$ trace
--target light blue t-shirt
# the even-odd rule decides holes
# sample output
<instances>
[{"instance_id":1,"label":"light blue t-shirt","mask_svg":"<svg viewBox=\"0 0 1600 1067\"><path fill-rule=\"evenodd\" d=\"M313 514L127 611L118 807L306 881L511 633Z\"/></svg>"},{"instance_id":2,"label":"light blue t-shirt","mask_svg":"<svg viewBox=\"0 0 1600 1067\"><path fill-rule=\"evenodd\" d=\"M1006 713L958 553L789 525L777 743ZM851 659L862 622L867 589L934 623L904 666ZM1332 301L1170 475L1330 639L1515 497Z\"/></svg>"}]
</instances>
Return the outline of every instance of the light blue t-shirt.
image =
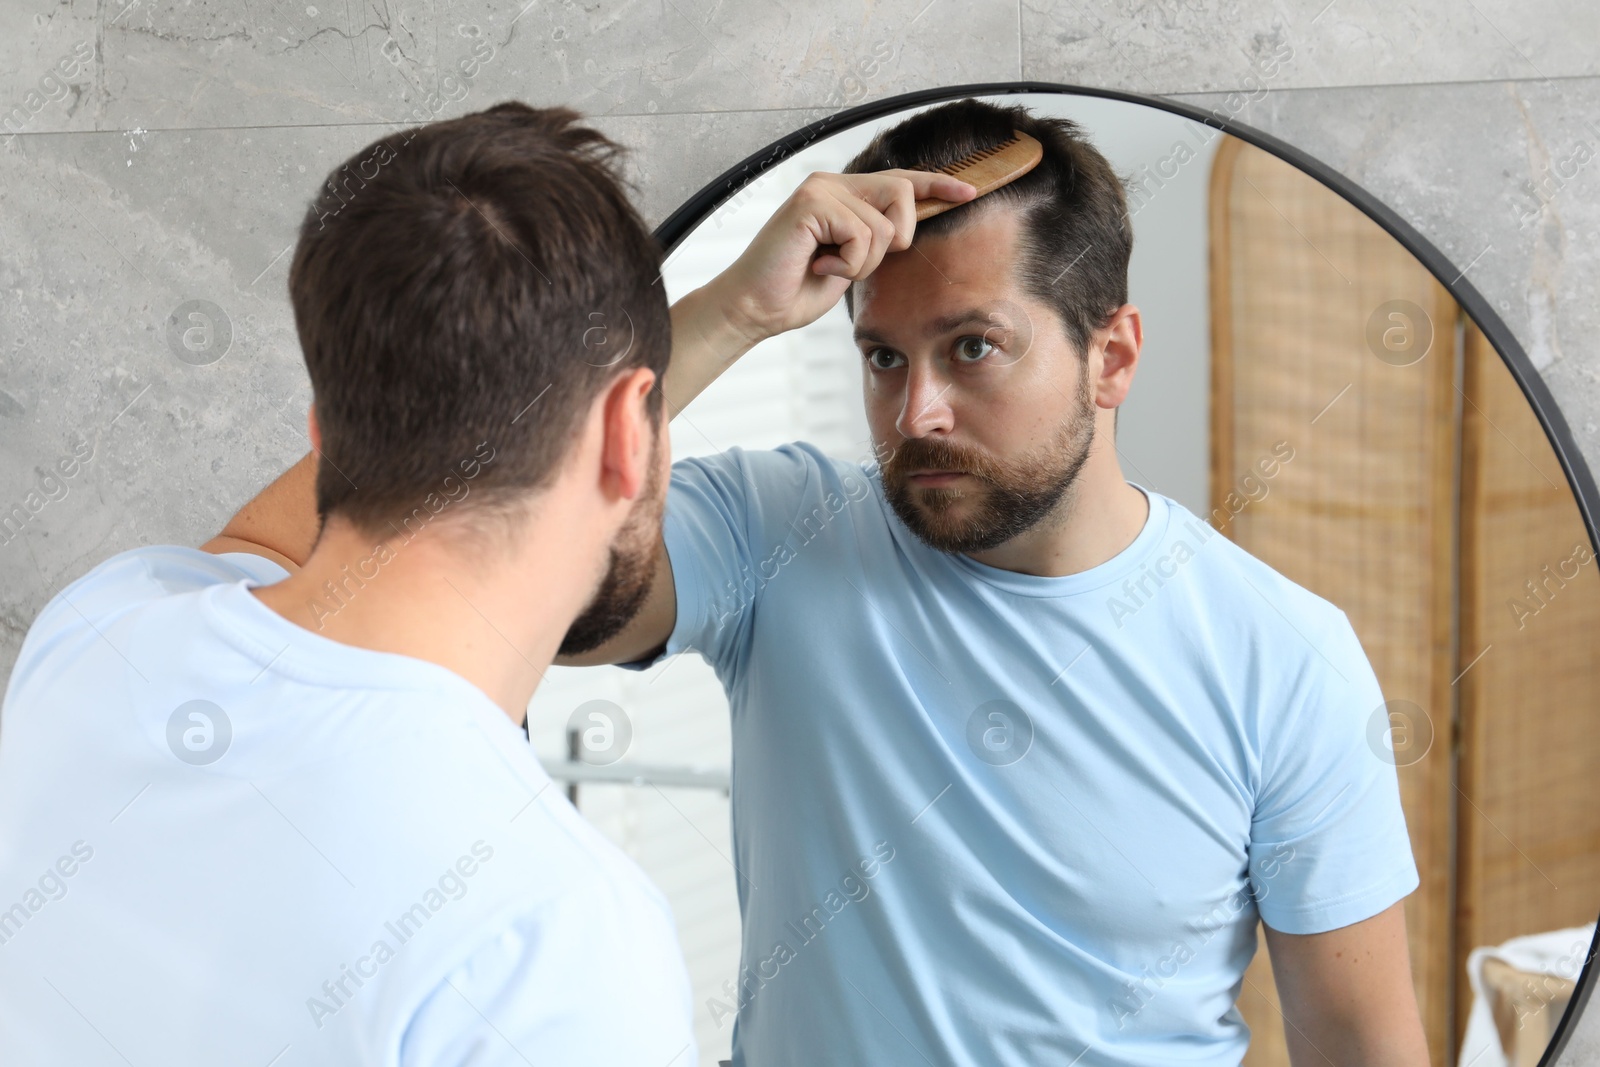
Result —
<instances>
[{"instance_id":1,"label":"light blue t-shirt","mask_svg":"<svg viewBox=\"0 0 1600 1067\"><path fill-rule=\"evenodd\" d=\"M395 1067L565 1065L569 1067L694 1067L690 987L667 904L638 868L581 817L543 771L518 728L481 690L441 665L341 644L284 620L247 591L284 578L283 568L260 557L160 545L119 553L70 585L43 608L21 647L0 718L0 1064Z\"/></svg>"},{"instance_id":2,"label":"light blue t-shirt","mask_svg":"<svg viewBox=\"0 0 1600 1067\"><path fill-rule=\"evenodd\" d=\"M1237 1065L1250 1035L1234 1003L1255 950L1257 916L1279 932L1318 933L1371 917L1418 887L1394 766L1369 740L1369 722L1385 699L1348 619L1338 608L1272 571L1171 499L1148 489L1149 520L1128 548L1091 570L1060 577L1026 576L925 547L886 504L878 472L794 442L774 450L728 452L674 463L663 529L679 601L666 656L692 648L712 664L729 695L732 720L732 822L743 927L740 977L705 1004L719 1022L732 1021L735 1065L1129 1065Z\"/></svg>"}]
</instances>

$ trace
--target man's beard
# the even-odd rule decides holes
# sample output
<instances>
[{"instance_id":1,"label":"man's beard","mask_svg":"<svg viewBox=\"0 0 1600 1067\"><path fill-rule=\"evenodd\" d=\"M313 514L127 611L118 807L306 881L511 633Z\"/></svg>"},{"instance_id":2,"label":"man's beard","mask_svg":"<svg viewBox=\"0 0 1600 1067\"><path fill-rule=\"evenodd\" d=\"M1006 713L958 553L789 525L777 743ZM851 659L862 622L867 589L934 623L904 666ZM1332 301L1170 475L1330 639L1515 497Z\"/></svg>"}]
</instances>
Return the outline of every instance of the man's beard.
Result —
<instances>
[{"instance_id":1,"label":"man's beard","mask_svg":"<svg viewBox=\"0 0 1600 1067\"><path fill-rule=\"evenodd\" d=\"M1076 408L1061 426L1055 440L1012 463L1002 464L982 454L955 447L940 438L905 438L880 472L886 497L899 519L927 546L948 553L970 553L994 548L1029 530L1050 514L1073 486L1089 456L1094 437L1096 412L1086 366L1082 366ZM912 470L965 471L977 483L925 488L913 487L907 478ZM959 519L954 512L960 503L975 504Z\"/></svg>"},{"instance_id":2,"label":"man's beard","mask_svg":"<svg viewBox=\"0 0 1600 1067\"><path fill-rule=\"evenodd\" d=\"M661 479L657 458L653 450L645 492L633 509L610 549L608 570L595 595L569 628L558 650L559 655L579 655L596 649L621 631L634 619L646 600L654 578L654 560L660 536L664 496L658 496Z\"/></svg>"}]
</instances>

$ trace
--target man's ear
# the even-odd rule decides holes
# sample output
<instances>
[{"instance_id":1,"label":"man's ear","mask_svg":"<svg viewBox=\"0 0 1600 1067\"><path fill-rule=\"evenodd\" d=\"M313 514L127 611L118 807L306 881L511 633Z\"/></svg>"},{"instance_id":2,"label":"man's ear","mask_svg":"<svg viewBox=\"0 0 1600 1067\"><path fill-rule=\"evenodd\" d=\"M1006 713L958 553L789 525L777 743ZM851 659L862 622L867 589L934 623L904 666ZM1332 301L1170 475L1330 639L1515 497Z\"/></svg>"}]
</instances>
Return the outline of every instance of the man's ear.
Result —
<instances>
[{"instance_id":1,"label":"man's ear","mask_svg":"<svg viewBox=\"0 0 1600 1067\"><path fill-rule=\"evenodd\" d=\"M1114 312L1110 322L1099 331L1103 336L1103 360L1100 374L1095 386L1095 400L1099 407L1116 408L1123 403L1130 389L1142 346L1142 321L1138 307L1125 303Z\"/></svg>"},{"instance_id":2,"label":"man's ear","mask_svg":"<svg viewBox=\"0 0 1600 1067\"><path fill-rule=\"evenodd\" d=\"M629 500L639 498L648 483L653 452L655 429L646 407L647 396L656 384L656 374L648 368L640 367L622 374L608 387L603 404L604 441L602 451L602 487L608 492Z\"/></svg>"}]
</instances>

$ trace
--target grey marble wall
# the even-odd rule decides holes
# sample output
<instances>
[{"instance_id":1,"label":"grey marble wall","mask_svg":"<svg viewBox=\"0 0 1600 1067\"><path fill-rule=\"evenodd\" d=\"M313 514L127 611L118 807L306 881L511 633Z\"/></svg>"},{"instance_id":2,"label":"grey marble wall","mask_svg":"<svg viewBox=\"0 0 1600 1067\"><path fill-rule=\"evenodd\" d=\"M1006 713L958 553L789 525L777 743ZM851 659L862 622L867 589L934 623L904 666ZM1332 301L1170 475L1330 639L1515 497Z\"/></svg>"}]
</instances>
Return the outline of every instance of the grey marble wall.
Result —
<instances>
[{"instance_id":1,"label":"grey marble wall","mask_svg":"<svg viewBox=\"0 0 1600 1067\"><path fill-rule=\"evenodd\" d=\"M22 505L28 519L14 538L0 532L0 672L8 672L31 618L53 593L105 556L143 542L201 543L255 490L303 453L307 390L284 287L295 226L316 181L335 163L393 126L463 113L506 98L574 105L636 151L632 164L646 216L656 223L704 182L782 133L844 106L927 86L1021 78L1119 88L1211 106L1306 149L1387 201L1457 262L1523 341L1593 467L1600 470L1600 316L1600 6L1592 0L1079 0L819 0L813 4L650 0L0 0L0 514ZM1563 1063L1600 1046L1600 1013L1592 1013ZM190 328L197 307L217 329Z\"/></svg>"}]
</instances>

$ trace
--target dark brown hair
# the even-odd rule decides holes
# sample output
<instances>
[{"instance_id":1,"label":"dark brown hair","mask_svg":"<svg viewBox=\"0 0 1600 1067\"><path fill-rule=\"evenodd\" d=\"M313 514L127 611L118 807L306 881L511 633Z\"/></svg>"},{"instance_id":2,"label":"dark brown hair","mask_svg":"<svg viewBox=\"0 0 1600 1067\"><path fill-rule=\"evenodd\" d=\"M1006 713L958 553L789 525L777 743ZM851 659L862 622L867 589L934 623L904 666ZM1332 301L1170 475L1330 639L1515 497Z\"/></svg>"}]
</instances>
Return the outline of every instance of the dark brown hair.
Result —
<instances>
[{"instance_id":1,"label":"dark brown hair","mask_svg":"<svg viewBox=\"0 0 1600 1067\"><path fill-rule=\"evenodd\" d=\"M473 114L394 133L374 142L334 170L305 215L289 277L290 294L322 435L315 498L323 519L338 513L364 533L384 539L427 518L469 478L474 500L458 509L473 516L516 514L531 493L552 482L591 403L617 375L643 366L663 375L671 349L668 304L660 281L661 251L628 199L617 162L622 150L566 108L538 109L510 101ZM659 428L662 395L656 387L647 400L647 411Z\"/></svg>"},{"instance_id":2,"label":"dark brown hair","mask_svg":"<svg viewBox=\"0 0 1600 1067\"><path fill-rule=\"evenodd\" d=\"M1044 157L1029 173L977 200L916 224L916 235L948 234L977 211L1001 202L1021 210L1021 255L1017 273L1028 293L1055 308L1080 355L1085 352L1093 331L1106 325L1113 312L1127 301L1127 274L1133 239L1123 182L1075 121L1034 116L1022 105L1000 106L968 98L926 110L882 131L844 168L847 174L898 168L935 171L973 152L1008 139L1015 128L1041 141ZM853 316L852 292L846 291L847 307Z\"/></svg>"}]
</instances>

